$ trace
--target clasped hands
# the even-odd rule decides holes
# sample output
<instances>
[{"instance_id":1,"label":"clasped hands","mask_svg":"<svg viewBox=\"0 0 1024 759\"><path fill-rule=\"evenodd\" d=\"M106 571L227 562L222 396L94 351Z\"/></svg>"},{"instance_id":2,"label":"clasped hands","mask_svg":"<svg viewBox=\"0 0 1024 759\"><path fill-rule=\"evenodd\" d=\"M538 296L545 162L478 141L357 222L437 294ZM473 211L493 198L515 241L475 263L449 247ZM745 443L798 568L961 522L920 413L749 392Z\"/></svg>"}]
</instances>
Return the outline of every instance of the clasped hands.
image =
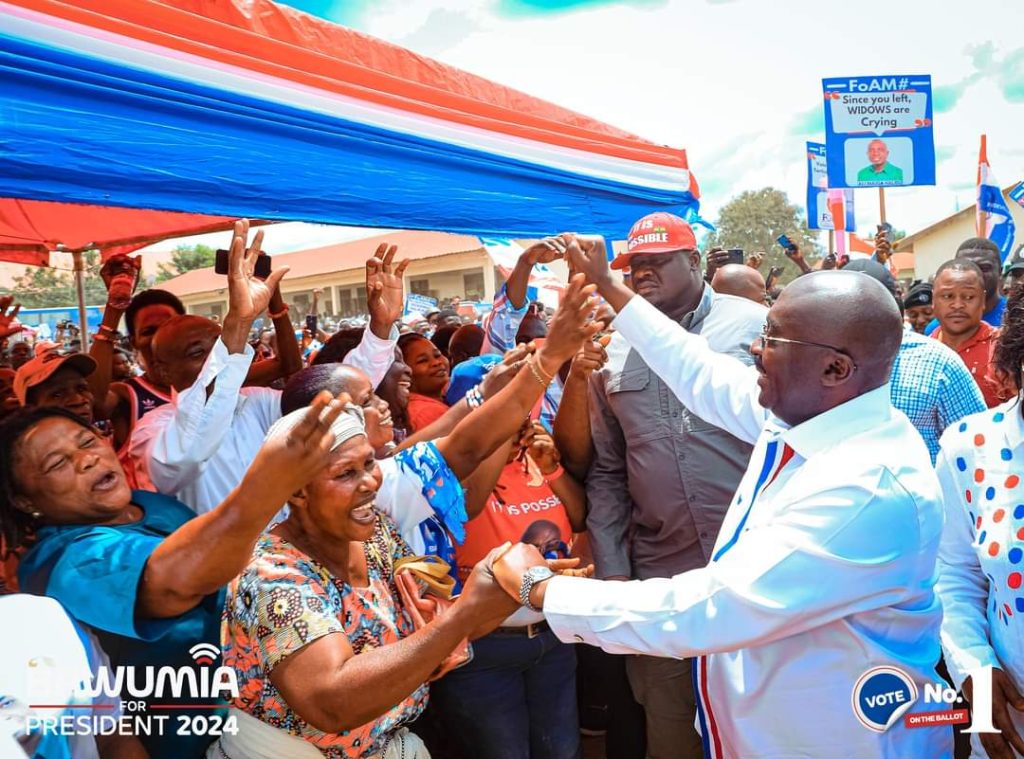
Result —
<instances>
[{"instance_id":1,"label":"clasped hands","mask_svg":"<svg viewBox=\"0 0 1024 759\"><path fill-rule=\"evenodd\" d=\"M476 638L489 632L498 626L520 606L520 590L525 573L533 566L548 566L554 573L568 576L589 577L593 575L593 566L580 567L580 558L546 560L534 545L521 543L515 544L507 543L493 550L475 566L459 598L459 603L473 607L474 617L480 623L470 638ZM537 607L543 606L543 589L546 582L535 586L530 602Z\"/></svg>"}]
</instances>

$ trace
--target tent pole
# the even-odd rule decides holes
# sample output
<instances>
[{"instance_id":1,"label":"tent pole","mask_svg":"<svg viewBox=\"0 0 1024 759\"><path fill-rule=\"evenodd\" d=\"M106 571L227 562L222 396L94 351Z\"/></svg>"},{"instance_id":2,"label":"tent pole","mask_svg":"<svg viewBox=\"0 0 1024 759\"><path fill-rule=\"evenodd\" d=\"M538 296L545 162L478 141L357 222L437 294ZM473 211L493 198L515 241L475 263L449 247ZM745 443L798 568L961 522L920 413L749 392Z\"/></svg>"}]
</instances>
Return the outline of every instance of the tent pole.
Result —
<instances>
[{"instance_id":1,"label":"tent pole","mask_svg":"<svg viewBox=\"0 0 1024 759\"><path fill-rule=\"evenodd\" d=\"M85 270L84 258L81 250L72 251L74 274L78 304L81 351L87 353L90 347L85 299L85 288L84 284Z\"/></svg>"}]
</instances>

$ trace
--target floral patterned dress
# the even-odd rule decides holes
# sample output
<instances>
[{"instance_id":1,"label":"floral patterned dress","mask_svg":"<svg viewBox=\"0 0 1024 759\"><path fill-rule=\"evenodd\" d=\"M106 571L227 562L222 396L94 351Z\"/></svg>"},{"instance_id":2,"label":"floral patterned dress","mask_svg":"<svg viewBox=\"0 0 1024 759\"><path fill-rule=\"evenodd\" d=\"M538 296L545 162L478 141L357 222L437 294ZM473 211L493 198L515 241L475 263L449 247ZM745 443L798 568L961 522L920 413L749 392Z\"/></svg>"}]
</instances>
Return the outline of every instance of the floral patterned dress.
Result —
<instances>
[{"instance_id":1,"label":"floral patterned dress","mask_svg":"<svg viewBox=\"0 0 1024 759\"><path fill-rule=\"evenodd\" d=\"M279 536L267 533L259 539L248 567L229 585L221 634L225 666L232 666L238 675L239 696L231 705L272 726L310 742L331 759L356 759L371 756L384 748L391 733L420 714L427 703L427 688L425 684L373 722L336 734L323 733L296 714L270 680L269 673L287 657L325 635L341 632L347 636L355 654L397 642L413 632L413 624L402 608L393 579L393 562L411 552L392 521L380 514L372 540L365 543L369 587L356 588L332 576L328 569Z\"/></svg>"}]
</instances>

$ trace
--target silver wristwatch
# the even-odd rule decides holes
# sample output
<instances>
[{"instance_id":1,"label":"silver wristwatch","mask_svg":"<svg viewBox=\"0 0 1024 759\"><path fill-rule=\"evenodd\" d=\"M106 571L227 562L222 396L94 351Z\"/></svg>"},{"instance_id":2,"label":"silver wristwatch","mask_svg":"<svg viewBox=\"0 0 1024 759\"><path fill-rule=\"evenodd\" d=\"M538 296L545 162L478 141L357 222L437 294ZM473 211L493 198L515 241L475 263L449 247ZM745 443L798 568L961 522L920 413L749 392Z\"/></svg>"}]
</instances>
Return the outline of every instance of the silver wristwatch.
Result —
<instances>
[{"instance_id":1,"label":"silver wristwatch","mask_svg":"<svg viewBox=\"0 0 1024 759\"><path fill-rule=\"evenodd\" d=\"M520 589L520 603L529 609L538 612L543 611L539 608L534 606L530 601L530 594L534 586L550 578L555 574L546 566L539 565L528 568L523 576Z\"/></svg>"}]
</instances>

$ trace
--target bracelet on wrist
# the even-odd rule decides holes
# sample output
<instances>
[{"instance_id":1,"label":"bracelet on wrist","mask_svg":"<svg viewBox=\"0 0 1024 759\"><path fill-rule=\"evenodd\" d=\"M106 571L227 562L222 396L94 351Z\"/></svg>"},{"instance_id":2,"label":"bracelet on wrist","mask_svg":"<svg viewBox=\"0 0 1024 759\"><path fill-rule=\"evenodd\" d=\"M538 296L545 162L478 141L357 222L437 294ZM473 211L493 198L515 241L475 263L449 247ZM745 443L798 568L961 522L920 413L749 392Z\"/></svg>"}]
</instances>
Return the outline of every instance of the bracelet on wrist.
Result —
<instances>
[{"instance_id":1,"label":"bracelet on wrist","mask_svg":"<svg viewBox=\"0 0 1024 759\"><path fill-rule=\"evenodd\" d=\"M102 333L112 335L116 334L116 330L108 325L102 324L99 327L99 332Z\"/></svg>"},{"instance_id":2,"label":"bracelet on wrist","mask_svg":"<svg viewBox=\"0 0 1024 759\"><path fill-rule=\"evenodd\" d=\"M554 470L549 474L544 474L543 479L546 484L550 484L564 475L565 471L561 464L558 464Z\"/></svg>"},{"instance_id":3,"label":"bracelet on wrist","mask_svg":"<svg viewBox=\"0 0 1024 759\"><path fill-rule=\"evenodd\" d=\"M285 316L289 313L289 306L286 304L284 304L281 311L275 313L268 310L268 314L271 319L275 320Z\"/></svg>"},{"instance_id":4,"label":"bracelet on wrist","mask_svg":"<svg viewBox=\"0 0 1024 759\"><path fill-rule=\"evenodd\" d=\"M535 356L532 360L528 360L527 363L533 376L540 384L546 388L553 380L553 376L548 374L540 365L539 361Z\"/></svg>"},{"instance_id":5,"label":"bracelet on wrist","mask_svg":"<svg viewBox=\"0 0 1024 759\"><path fill-rule=\"evenodd\" d=\"M468 405L471 409L479 408L484 402L484 398L479 388L479 384L467 391L465 398Z\"/></svg>"},{"instance_id":6,"label":"bracelet on wrist","mask_svg":"<svg viewBox=\"0 0 1024 759\"><path fill-rule=\"evenodd\" d=\"M107 334L102 331L99 331L93 335L93 340L96 341L114 343L114 338Z\"/></svg>"}]
</instances>

